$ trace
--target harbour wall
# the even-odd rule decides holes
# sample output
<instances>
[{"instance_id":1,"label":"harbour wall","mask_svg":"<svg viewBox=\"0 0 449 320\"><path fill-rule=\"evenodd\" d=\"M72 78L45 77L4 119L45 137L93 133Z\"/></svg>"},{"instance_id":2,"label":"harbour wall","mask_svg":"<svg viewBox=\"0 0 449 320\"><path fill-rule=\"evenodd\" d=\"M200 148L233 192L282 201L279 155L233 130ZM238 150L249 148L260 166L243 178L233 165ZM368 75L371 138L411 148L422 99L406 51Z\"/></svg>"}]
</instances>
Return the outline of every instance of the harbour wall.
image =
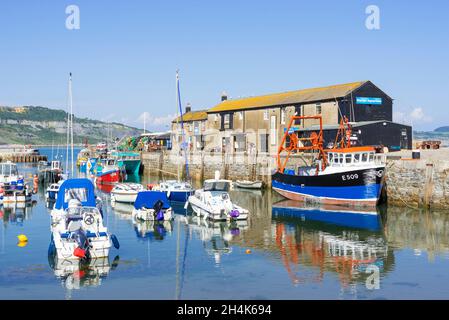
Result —
<instances>
[{"instance_id":1,"label":"harbour wall","mask_svg":"<svg viewBox=\"0 0 449 320\"><path fill-rule=\"evenodd\" d=\"M445 154L449 154L449 149L422 152L423 156L419 159L411 159L411 154L395 153L387 154L386 187L388 203L400 206L418 208L449 209L449 159ZM261 180L269 187L271 187L271 173L276 167L276 156L267 154L252 155L245 153L238 153L233 155L218 153L197 153L187 155L189 175L194 180L201 181L205 179L214 178L215 172L219 170L221 178L235 180ZM153 175L172 179L178 176L185 176L185 157L168 151L142 153L142 164L144 168L144 174ZM289 161L289 165L303 165L311 159L306 155L293 155Z\"/></svg>"}]
</instances>

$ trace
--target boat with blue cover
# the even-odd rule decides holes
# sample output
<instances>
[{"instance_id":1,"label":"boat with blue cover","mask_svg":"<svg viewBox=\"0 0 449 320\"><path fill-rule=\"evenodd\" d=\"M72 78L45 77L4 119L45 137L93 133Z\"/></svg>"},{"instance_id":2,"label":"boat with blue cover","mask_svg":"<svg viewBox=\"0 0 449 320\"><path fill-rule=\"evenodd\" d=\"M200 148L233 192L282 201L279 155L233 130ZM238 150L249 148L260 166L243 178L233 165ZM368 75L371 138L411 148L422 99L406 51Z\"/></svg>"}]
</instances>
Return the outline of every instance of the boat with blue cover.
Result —
<instances>
[{"instance_id":1,"label":"boat with blue cover","mask_svg":"<svg viewBox=\"0 0 449 320\"><path fill-rule=\"evenodd\" d=\"M132 213L133 219L137 219L146 221L150 220L163 221L169 221L173 219L173 211L170 205L169 201L165 192L159 191L142 191L138 193L136 200L134 204L134 208Z\"/></svg>"},{"instance_id":2,"label":"boat with blue cover","mask_svg":"<svg viewBox=\"0 0 449 320\"><path fill-rule=\"evenodd\" d=\"M93 183L88 179L68 179L63 182L59 189L55 205L51 213L51 240L49 251L55 253L60 259L83 259L107 257L112 243L117 250L119 246L117 238L113 235L109 235L107 227L104 226L102 214L98 208Z\"/></svg>"},{"instance_id":3,"label":"boat with blue cover","mask_svg":"<svg viewBox=\"0 0 449 320\"><path fill-rule=\"evenodd\" d=\"M351 206L376 206L380 198L384 183L386 156L376 153L376 149L371 146L363 146L357 147L351 146L350 138L351 134L349 123L341 123L342 140L338 141L339 135L337 134L336 142L334 148L323 150L323 140L322 119L320 114L319 116L293 116L279 148L277 160L278 168L272 175L272 188L286 198L298 201L310 201L327 204ZM320 133L313 132L308 136L304 136L300 129L290 129L295 120L303 121L309 119L320 120ZM291 156L299 155L302 151L316 156L310 166L301 166L297 168L287 168L287 162Z\"/></svg>"}]
</instances>

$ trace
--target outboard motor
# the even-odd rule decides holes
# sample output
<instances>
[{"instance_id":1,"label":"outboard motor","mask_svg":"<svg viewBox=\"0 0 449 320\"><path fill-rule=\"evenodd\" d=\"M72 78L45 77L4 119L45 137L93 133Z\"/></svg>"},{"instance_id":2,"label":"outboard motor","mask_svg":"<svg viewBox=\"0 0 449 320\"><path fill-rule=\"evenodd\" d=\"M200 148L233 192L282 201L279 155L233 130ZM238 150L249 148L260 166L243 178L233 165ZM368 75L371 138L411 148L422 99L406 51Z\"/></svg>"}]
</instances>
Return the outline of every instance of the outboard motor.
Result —
<instances>
[{"instance_id":1,"label":"outboard motor","mask_svg":"<svg viewBox=\"0 0 449 320\"><path fill-rule=\"evenodd\" d=\"M164 203L160 200L157 200L153 207L155 218L155 220L160 221L164 220L164 214L162 210L163 206Z\"/></svg>"},{"instance_id":2,"label":"outboard motor","mask_svg":"<svg viewBox=\"0 0 449 320\"><path fill-rule=\"evenodd\" d=\"M74 235L74 237L78 245L78 246L74 251L74 255L80 258L86 258L88 254L89 244L86 234L81 230L77 230Z\"/></svg>"}]
</instances>

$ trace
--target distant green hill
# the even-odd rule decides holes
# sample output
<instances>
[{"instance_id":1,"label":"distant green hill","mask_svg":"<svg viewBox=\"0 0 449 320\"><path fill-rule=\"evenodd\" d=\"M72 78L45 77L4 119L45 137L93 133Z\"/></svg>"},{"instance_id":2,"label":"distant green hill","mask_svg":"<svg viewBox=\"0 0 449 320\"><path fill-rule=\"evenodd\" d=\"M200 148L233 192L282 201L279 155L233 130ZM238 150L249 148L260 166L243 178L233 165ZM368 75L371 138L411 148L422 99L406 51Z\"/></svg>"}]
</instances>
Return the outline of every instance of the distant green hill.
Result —
<instances>
[{"instance_id":1,"label":"distant green hill","mask_svg":"<svg viewBox=\"0 0 449 320\"><path fill-rule=\"evenodd\" d=\"M444 127L440 127L434 130L436 132L445 132L449 133L449 126L442 126Z\"/></svg>"},{"instance_id":2,"label":"distant green hill","mask_svg":"<svg viewBox=\"0 0 449 320\"><path fill-rule=\"evenodd\" d=\"M67 118L68 113L63 110L57 110L39 106L7 107L2 106L0 109L0 144L66 144ZM101 121L84 118L79 118L74 115L74 143L78 144L84 142L86 138L89 143L95 143L106 140L110 135L114 138L121 138L124 136L135 136L140 134L141 130L136 128L117 123L106 123Z\"/></svg>"}]
</instances>

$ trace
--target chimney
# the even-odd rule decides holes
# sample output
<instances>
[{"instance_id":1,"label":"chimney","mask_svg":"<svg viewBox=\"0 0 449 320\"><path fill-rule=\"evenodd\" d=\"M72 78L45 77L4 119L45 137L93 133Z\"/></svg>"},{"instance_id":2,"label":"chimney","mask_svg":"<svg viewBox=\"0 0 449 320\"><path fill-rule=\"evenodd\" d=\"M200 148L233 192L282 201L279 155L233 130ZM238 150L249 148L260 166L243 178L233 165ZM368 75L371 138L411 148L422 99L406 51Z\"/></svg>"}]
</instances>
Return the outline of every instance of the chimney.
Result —
<instances>
[{"instance_id":1,"label":"chimney","mask_svg":"<svg viewBox=\"0 0 449 320\"><path fill-rule=\"evenodd\" d=\"M189 103L188 102L185 109L185 113L191 112L191 104Z\"/></svg>"},{"instance_id":2,"label":"chimney","mask_svg":"<svg viewBox=\"0 0 449 320\"><path fill-rule=\"evenodd\" d=\"M228 100L228 97L226 92L224 91L223 90L221 97L221 101L225 101Z\"/></svg>"}]
</instances>

